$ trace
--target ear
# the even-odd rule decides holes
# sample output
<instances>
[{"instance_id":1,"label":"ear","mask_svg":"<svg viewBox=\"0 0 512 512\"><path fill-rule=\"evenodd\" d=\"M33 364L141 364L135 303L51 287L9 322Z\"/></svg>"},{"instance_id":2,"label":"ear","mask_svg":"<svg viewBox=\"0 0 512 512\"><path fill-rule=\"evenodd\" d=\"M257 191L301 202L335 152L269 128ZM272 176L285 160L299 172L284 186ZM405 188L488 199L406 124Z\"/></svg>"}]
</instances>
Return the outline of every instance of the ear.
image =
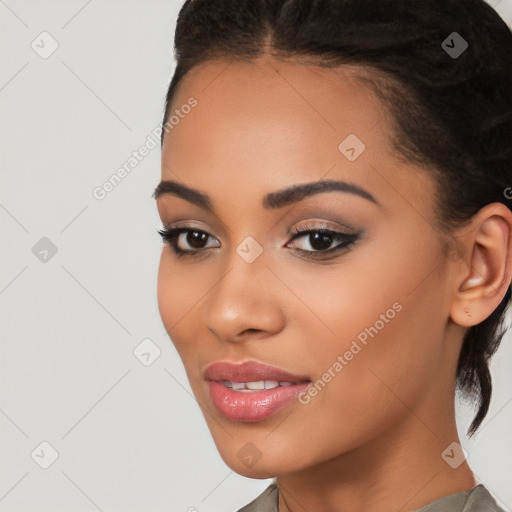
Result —
<instances>
[{"instance_id":1,"label":"ear","mask_svg":"<svg viewBox=\"0 0 512 512\"><path fill-rule=\"evenodd\" d=\"M512 213L503 203L492 203L483 207L472 217L470 225L464 228L465 233L459 240L465 246L464 256L457 264L460 268L456 283L457 288L450 312L450 316L455 323L462 326L469 327L478 324L488 318L501 302L506 293L512 278Z\"/></svg>"}]
</instances>

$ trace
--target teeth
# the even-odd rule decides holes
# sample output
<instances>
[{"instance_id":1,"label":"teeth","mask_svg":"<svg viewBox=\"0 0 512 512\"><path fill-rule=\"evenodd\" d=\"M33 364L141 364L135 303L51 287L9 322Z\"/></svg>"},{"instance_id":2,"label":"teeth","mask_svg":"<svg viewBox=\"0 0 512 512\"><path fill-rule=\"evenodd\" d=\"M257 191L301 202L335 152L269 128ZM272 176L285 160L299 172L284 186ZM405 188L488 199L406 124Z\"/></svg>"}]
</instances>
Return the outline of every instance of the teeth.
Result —
<instances>
[{"instance_id":1,"label":"teeth","mask_svg":"<svg viewBox=\"0 0 512 512\"><path fill-rule=\"evenodd\" d=\"M273 389L280 386L291 386L295 383L289 382L281 382L269 380L261 381L242 382L238 382L226 380L219 381L225 386L232 389L236 391L250 391L268 389Z\"/></svg>"},{"instance_id":2,"label":"teeth","mask_svg":"<svg viewBox=\"0 0 512 512\"><path fill-rule=\"evenodd\" d=\"M252 390L258 390L265 389L265 382L263 381L255 381L253 382L249 382L245 383L246 388Z\"/></svg>"}]
</instances>

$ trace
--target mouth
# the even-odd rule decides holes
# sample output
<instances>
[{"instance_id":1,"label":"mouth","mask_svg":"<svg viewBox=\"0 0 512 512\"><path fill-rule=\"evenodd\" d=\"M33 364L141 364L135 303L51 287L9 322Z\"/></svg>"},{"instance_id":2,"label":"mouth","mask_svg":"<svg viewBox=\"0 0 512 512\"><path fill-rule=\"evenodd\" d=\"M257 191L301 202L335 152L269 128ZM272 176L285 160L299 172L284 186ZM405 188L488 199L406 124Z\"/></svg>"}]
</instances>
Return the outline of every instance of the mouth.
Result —
<instances>
[{"instance_id":1,"label":"mouth","mask_svg":"<svg viewBox=\"0 0 512 512\"><path fill-rule=\"evenodd\" d=\"M210 364L206 369L204 373L205 380L216 381L239 382L250 384L269 383L269 386L276 387L273 383L289 383L293 384L311 380L306 376L296 375L277 367L253 361L247 361L240 363L234 363L226 361L221 361ZM256 387L247 389L264 389Z\"/></svg>"},{"instance_id":2,"label":"mouth","mask_svg":"<svg viewBox=\"0 0 512 512\"><path fill-rule=\"evenodd\" d=\"M266 419L292 403L311 381L308 377L290 373L280 368L251 361L241 363L219 362L211 364L204 373L204 377L208 384L212 403L223 416L229 420L245 422L254 422Z\"/></svg>"},{"instance_id":3,"label":"mouth","mask_svg":"<svg viewBox=\"0 0 512 512\"><path fill-rule=\"evenodd\" d=\"M270 380L265 380L246 382L241 382L225 380L218 381L226 387L235 391L246 392L252 392L265 389L274 389L278 387L283 387L292 386L296 383L292 382L284 381L282 382Z\"/></svg>"}]
</instances>

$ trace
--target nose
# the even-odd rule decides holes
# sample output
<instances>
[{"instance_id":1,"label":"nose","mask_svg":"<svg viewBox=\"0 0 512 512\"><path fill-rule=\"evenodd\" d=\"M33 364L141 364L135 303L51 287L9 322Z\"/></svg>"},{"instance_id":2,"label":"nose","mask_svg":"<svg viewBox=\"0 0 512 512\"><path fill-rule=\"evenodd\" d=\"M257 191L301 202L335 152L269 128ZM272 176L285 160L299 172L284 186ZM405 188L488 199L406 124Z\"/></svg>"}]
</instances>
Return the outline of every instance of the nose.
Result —
<instances>
[{"instance_id":1,"label":"nose","mask_svg":"<svg viewBox=\"0 0 512 512\"><path fill-rule=\"evenodd\" d=\"M227 270L211 291L207 300L203 302L202 320L207 329L219 339L226 342L234 343L249 339L255 339L267 338L280 332L286 324L286 319L282 302L285 296L282 284L268 268L264 258L260 257L249 264L236 254L230 260L230 265Z\"/></svg>"}]
</instances>

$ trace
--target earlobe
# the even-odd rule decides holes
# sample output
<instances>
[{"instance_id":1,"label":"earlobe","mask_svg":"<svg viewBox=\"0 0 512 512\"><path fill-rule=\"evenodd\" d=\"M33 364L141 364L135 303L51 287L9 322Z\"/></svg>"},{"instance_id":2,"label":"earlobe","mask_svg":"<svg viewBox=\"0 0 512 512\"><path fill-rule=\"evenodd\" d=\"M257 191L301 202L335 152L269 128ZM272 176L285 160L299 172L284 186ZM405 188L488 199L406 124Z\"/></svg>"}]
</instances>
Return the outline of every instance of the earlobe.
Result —
<instances>
[{"instance_id":1,"label":"earlobe","mask_svg":"<svg viewBox=\"0 0 512 512\"><path fill-rule=\"evenodd\" d=\"M464 268L461 280L459 275L459 283L450 313L453 321L459 325L469 327L480 323L490 316L498 306L509 289L512 277L512 212L504 205L500 203L493 203L482 208L472 219L472 228L465 238L465 242L470 250L466 252L467 257L459 262Z\"/></svg>"}]
</instances>

